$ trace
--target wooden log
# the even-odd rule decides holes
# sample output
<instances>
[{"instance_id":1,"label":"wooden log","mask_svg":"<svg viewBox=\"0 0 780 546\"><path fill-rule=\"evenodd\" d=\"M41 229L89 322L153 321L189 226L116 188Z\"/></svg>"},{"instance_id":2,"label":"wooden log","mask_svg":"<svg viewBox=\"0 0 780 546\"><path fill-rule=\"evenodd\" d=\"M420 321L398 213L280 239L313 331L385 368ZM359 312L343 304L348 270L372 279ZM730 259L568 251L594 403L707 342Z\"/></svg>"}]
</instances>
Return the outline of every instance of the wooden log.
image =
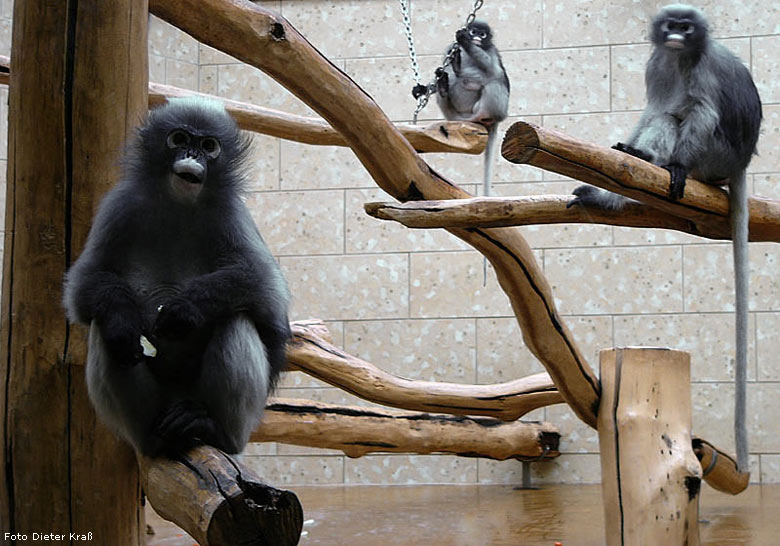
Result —
<instances>
[{"instance_id":1,"label":"wooden log","mask_svg":"<svg viewBox=\"0 0 780 546\"><path fill-rule=\"evenodd\" d=\"M317 332L300 323L293 323L294 336L288 347L289 369L298 370L367 400L388 406L417 411L430 411L460 415L485 415L507 420L514 420L537 408L564 402L547 372L504 383L489 385L467 385L452 383L410 380L386 372L374 365L348 354L320 337Z\"/></svg>"},{"instance_id":2,"label":"wooden log","mask_svg":"<svg viewBox=\"0 0 780 546\"><path fill-rule=\"evenodd\" d=\"M471 196L431 169L419 156L372 99L352 80L324 57L281 16L245 1L191 0L151 0L150 8L155 15L180 28L197 39L264 71L311 107L342 135L373 178L381 188L400 201L431 199L467 198ZM450 230L455 235L472 245L490 260L501 286L508 296L521 328L526 345L547 369L565 400L579 417L591 426L595 426L600 388L596 375L587 363L557 311L551 289L529 246L518 230L511 228Z\"/></svg>"},{"instance_id":3,"label":"wooden log","mask_svg":"<svg viewBox=\"0 0 780 546\"><path fill-rule=\"evenodd\" d=\"M0 430L5 479L0 480L0 519L4 531L75 533L80 537L90 532L94 543L132 545L146 543L140 485L134 453L97 422L86 396L83 378L85 355L84 330L68 328L59 302L64 271L83 244L98 197L115 181L117 154L133 125L147 111L146 0L55 2L34 0L14 3L12 55L20 69L10 75L8 161L0 371Z\"/></svg>"},{"instance_id":4,"label":"wooden log","mask_svg":"<svg viewBox=\"0 0 780 546\"><path fill-rule=\"evenodd\" d=\"M559 132L525 122L518 122L509 127L502 146L502 155L511 162L531 165L580 180L643 202L659 210L693 222L696 231L713 238L730 239L728 194L724 189L687 178L684 198L678 201L669 198L669 173L664 169L619 151L578 140ZM749 228L751 240L780 241L780 201L752 196L749 200L750 223Z\"/></svg>"},{"instance_id":5,"label":"wooden log","mask_svg":"<svg viewBox=\"0 0 780 546\"><path fill-rule=\"evenodd\" d=\"M719 491L734 495L741 493L749 486L750 472L739 472L735 459L703 439L695 437L692 440L693 450L703 469L703 478L710 486Z\"/></svg>"},{"instance_id":6,"label":"wooden log","mask_svg":"<svg viewBox=\"0 0 780 546\"><path fill-rule=\"evenodd\" d=\"M314 145L347 146L345 139L325 121L321 119L291 114L267 108L157 83L149 83L149 106L156 106L167 102L167 98L190 96L198 96L220 100L242 129L302 143ZM484 126L476 123L456 121L457 122L438 122L423 126L404 124L396 125L401 133L418 152L440 152L474 154L483 153L487 140L487 131Z\"/></svg>"},{"instance_id":7,"label":"wooden log","mask_svg":"<svg viewBox=\"0 0 780 546\"><path fill-rule=\"evenodd\" d=\"M650 348L619 348L604 350L600 354L602 393L598 422L607 544L644 546L649 544L688 545L699 545L698 520L698 504L702 471L691 444L690 356L687 352Z\"/></svg>"},{"instance_id":8,"label":"wooden log","mask_svg":"<svg viewBox=\"0 0 780 546\"><path fill-rule=\"evenodd\" d=\"M410 201L405 203L383 202L371 202L363 204L366 213L379 219L396 221L410 228L465 228L498 227L572 223L604 224L627 227L656 228L671 229L695 235L717 239L727 238L719 229L713 230L704 225L699 226L687 220L663 212L641 203L629 203L620 211L580 207L567 207L567 203L574 199L573 195L548 195L544 196L502 197L476 197L468 199L429 201Z\"/></svg>"},{"instance_id":9,"label":"wooden log","mask_svg":"<svg viewBox=\"0 0 780 546\"><path fill-rule=\"evenodd\" d=\"M162 517L173 522L187 532L202 546L230 546L238 544L250 544L260 546L293 546L298 544L303 524L302 506L294 493L265 485L255 473L239 462L211 446L202 446L192 450L180 460L161 458L152 459L139 454L138 461L146 495L157 513Z\"/></svg>"},{"instance_id":10,"label":"wooden log","mask_svg":"<svg viewBox=\"0 0 780 546\"><path fill-rule=\"evenodd\" d=\"M273 441L313 447L337 449L354 458L373 452L396 452L426 454L443 453L500 460L512 459L523 460L557 457L560 435L556 427L548 423L514 421L505 422L489 418L455 416L402 412L355 406L338 406L314 401L278 398L269 402L260 425L250 437L253 442Z\"/></svg>"}]
</instances>

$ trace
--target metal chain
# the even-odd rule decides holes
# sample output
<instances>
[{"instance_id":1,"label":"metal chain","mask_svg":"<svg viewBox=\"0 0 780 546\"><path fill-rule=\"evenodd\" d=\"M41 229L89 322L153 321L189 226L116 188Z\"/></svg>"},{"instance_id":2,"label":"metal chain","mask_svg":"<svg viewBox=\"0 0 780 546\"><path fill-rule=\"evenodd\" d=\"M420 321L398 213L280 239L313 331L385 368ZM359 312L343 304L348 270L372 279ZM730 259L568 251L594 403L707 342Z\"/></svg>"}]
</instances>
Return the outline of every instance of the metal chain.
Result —
<instances>
[{"instance_id":1,"label":"metal chain","mask_svg":"<svg viewBox=\"0 0 780 546\"><path fill-rule=\"evenodd\" d=\"M436 89L436 84L438 77L442 70L451 64L458 50L456 41L451 45L445 58L442 64L436 71L437 76L432 83L425 86L421 83L421 79L417 57L411 27L411 21L408 0L399 0L405 31L414 78L416 84L413 94L420 88L424 86L424 90L417 97L417 105L413 115L413 123L416 124L420 112L427 104L430 97ZM464 27L465 28L475 20L477 11L483 6L485 0L474 0L473 8L467 17Z\"/></svg>"}]
</instances>

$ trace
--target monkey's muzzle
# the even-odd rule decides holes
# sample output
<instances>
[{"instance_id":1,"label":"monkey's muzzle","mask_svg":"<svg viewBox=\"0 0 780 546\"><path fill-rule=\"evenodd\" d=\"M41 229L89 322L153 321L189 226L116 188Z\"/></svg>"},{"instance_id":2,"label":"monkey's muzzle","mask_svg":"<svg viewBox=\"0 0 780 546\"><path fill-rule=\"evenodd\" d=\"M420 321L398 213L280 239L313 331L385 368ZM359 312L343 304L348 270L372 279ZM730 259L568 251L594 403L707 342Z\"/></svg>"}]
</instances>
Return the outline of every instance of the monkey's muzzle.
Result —
<instances>
[{"instance_id":1,"label":"monkey's muzzle","mask_svg":"<svg viewBox=\"0 0 780 546\"><path fill-rule=\"evenodd\" d=\"M195 199L201 191L205 177L206 171L205 167L194 158L188 157L175 161L172 166L171 185L173 192L181 198L189 200Z\"/></svg>"},{"instance_id":2,"label":"monkey's muzzle","mask_svg":"<svg viewBox=\"0 0 780 546\"><path fill-rule=\"evenodd\" d=\"M676 33L671 33L666 36L666 40L664 42L664 46L671 49L683 49L685 46L685 38L683 35Z\"/></svg>"}]
</instances>

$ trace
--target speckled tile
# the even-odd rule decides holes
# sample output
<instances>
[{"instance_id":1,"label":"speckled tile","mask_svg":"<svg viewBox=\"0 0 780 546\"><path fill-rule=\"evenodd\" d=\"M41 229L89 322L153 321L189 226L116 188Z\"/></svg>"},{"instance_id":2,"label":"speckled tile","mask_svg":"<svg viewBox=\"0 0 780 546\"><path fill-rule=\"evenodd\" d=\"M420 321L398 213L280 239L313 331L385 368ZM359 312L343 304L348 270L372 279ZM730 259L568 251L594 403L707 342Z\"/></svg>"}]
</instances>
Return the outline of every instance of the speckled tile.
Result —
<instances>
[{"instance_id":1,"label":"speckled tile","mask_svg":"<svg viewBox=\"0 0 780 546\"><path fill-rule=\"evenodd\" d=\"M476 333L473 319L454 320L450 319L434 320L375 321L347 322L345 326L345 348L348 352L374 364L387 372L411 379L427 381L443 381L470 384L476 381Z\"/></svg>"},{"instance_id":2,"label":"speckled tile","mask_svg":"<svg viewBox=\"0 0 780 546\"><path fill-rule=\"evenodd\" d=\"M780 199L780 173L770 173L766 174L758 174L754 175L754 194L765 198L774 199Z\"/></svg>"},{"instance_id":3,"label":"speckled tile","mask_svg":"<svg viewBox=\"0 0 780 546\"><path fill-rule=\"evenodd\" d=\"M405 252L468 249L468 245L442 229L412 229L395 222L376 219L365 213L364 204L368 202L395 202L395 200L383 191L378 189L368 189L364 190L346 190L346 253Z\"/></svg>"},{"instance_id":4,"label":"speckled tile","mask_svg":"<svg viewBox=\"0 0 780 546\"><path fill-rule=\"evenodd\" d=\"M541 46L541 0L533 0L528 2L486 2L477 14L477 18L489 23L494 34L494 42L500 51L535 48ZM412 0L412 26L416 49L423 54L432 54L441 56L454 40L455 31L463 25L471 7L470 2L454 2L447 0Z\"/></svg>"},{"instance_id":5,"label":"speckled tile","mask_svg":"<svg viewBox=\"0 0 780 546\"><path fill-rule=\"evenodd\" d=\"M609 110L610 105L610 80L609 47L595 47L593 48L545 50L537 51L517 51L507 52L503 57L507 72L512 74L512 91L510 97L510 115L581 113Z\"/></svg>"},{"instance_id":6,"label":"speckled tile","mask_svg":"<svg viewBox=\"0 0 780 546\"><path fill-rule=\"evenodd\" d=\"M559 311L564 314L639 313L673 312L682 310L682 290L681 253L679 248L671 247L658 248L642 247L644 248L545 250L545 271L552 286Z\"/></svg>"},{"instance_id":7,"label":"speckled tile","mask_svg":"<svg viewBox=\"0 0 780 546\"><path fill-rule=\"evenodd\" d=\"M708 245L693 245L684 247L684 263L686 282L685 305L686 311L700 312L713 311L734 311L734 287L732 249L730 244L710 244ZM774 243L752 243L749 250L750 260L750 309L754 311L780 309L780 279L777 274L780 257L780 251Z\"/></svg>"},{"instance_id":8,"label":"speckled tile","mask_svg":"<svg viewBox=\"0 0 780 546\"><path fill-rule=\"evenodd\" d=\"M166 83L166 58L158 55L149 55L148 61L149 63L149 81L156 83Z\"/></svg>"},{"instance_id":9,"label":"speckled tile","mask_svg":"<svg viewBox=\"0 0 780 546\"><path fill-rule=\"evenodd\" d=\"M408 259L406 255L387 254L372 256L322 256L281 258L280 262L293 296L291 319L317 318L331 320L381 319L406 317L408 313Z\"/></svg>"},{"instance_id":10,"label":"speckled tile","mask_svg":"<svg viewBox=\"0 0 780 546\"><path fill-rule=\"evenodd\" d=\"M475 251L464 252L416 253L411 255L411 277L410 308L411 316L420 318L466 316L483 316L508 315L512 314L508 299L498 285L494 272L488 263L486 285L483 285L483 256Z\"/></svg>"},{"instance_id":11,"label":"speckled tile","mask_svg":"<svg viewBox=\"0 0 780 546\"><path fill-rule=\"evenodd\" d=\"M375 188L376 184L350 148L345 147L308 145L289 141L281 141L281 188L287 190L306 190L340 188L355 188L364 187Z\"/></svg>"},{"instance_id":12,"label":"speckled tile","mask_svg":"<svg viewBox=\"0 0 780 546\"><path fill-rule=\"evenodd\" d=\"M426 483L431 484L476 483L477 466L476 459L458 457L434 455L377 454L369 455L356 459L345 459L345 484L362 484L393 485Z\"/></svg>"},{"instance_id":13,"label":"speckled tile","mask_svg":"<svg viewBox=\"0 0 780 546\"><path fill-rule=\"evenodd\" d=\"M724 450L728 453L734 454L734 412L734 388L733 383L692 383L691 387L692 409L692 430L693 434L709 440L720 449ZM755 442L753 429L750 418L748 418L749 433L751 446L750 451L755 453ZM752 385L748 389L748 416L755 403Z\"/></svg>"},{"instance_id":14,"label":"speckled tile","mask_svg":"<svg viewBox=\"0 0 780 546\"><path fill-rule=\"evenodd\" d=\"M594 429L583 423L566 404L557 404L546 408L546 421L553 423L557 426L561 434L560 445L560 449L561 453L599 453L599 443L598 432ZM594 369L598 369L598 360L592 362Z\"/></svg>"},{"instance_id":15,"label":"speckled tile","mask_svg":"<svg viewBox=\"0 0 780 546\"><path fill-rule=\"evenodd\" d=\"M778 60L776 53L780 47L780 36L766 36L752 38L753 56L753 77L760 95L763 102L767 103L780 101L780 60Z\"/></svg>"},{"instance_id":16,"label":"speckled tile","mask_svg":"<svg viewBox=\"0 0 780 546\"><path fill-rule=\"evenodd\" d=\"M751 453L780 453L780 438L777 433L778 423L776 416L780 415L780 382L768 382L756 384L748 384L747 397L747 419Z\"/></svg>"},{"instance_id":17,"label":"speckled tile","mask_svg":"<svg viewBox=\"0 0 780 546\"><path fill-rule=\"evenodd\" d=\"M646 104L645 83L644 78L646 65L652 49L650 44L643 43L630 45L616 46L611 47L612 110L643 110Z\"/></svg>"},{"instance_id":18,"label":"speckled tile","mask_svg":"<svg viewBox=\"0 0 780 546\"><path fill-rule=\"evenodd\" d=\"M658 10L653 3L636 0L614 3L574 0L544 0L544 47L564 47L576 45L594 45L612 43L640 42L647 41L649 22Z\"/></svg>"},{"instance_id":19,"label":"speckled tile","mask_svg":"<svg viewBox=\"0 0 780 546\"><path fill-rule=\"evenodd\" d=\"M342 191L334 191L302 192L255 192L248 195L247 204L265 240L276 256L295 255L338 254L344 250L344 195Z\"/></svg>"},{"instance_id":20,"label":"speckled tile","mask_svg":"<svg viewBox=\"0 0 780 546\"><path fill-rule=\"evenodd\" d=\"M198 79L198 91L217 96L219 92L218 87L218 67L214 66L205 66L201 65L199 70Z\"/></svg>"},{"instance_id":21,"label":"speckled tile","mask_svg":"<svg viewBox=\"0 0 780 546\"><path fill-rule=\"evenodd\" d=\"M596 484L601 482L601 471L599 454L581 453L572 454L568 453L543 463L537 463L532 466L532 483L536 485L551 484Z\"/></svg>"},{"instance_id":22,"label":"speckled tile","mask_svg":"<svg viewBox=\"0 0 780 546\"><path fill-rule=\"evenodd\" d=\"M198 63L198 42L186 33L154 16L151 16L149 20L148 31L149 53L152 54L181 60L192 63Z\"/></svg>"},{"instance_id":23,"label":"speckled tile","mask_svg":"<svg viewBox=\"0 0 780 546\"><path fill-rule=\"evenodd\" d=\"M765 484L770 483L780 483L780 454L765 454L760 456L760 473L761 483Z\"/></svg>"},{"instance_id":24,"label":"speckled tile","mask_svg":"<svg viewBox=\"0 0 780 546\"><path fill-rule=\"evenodd\" d=\"M728 381L734 379L735 338L733 313L717 313L715 314L701 314L634 316L615 317L615 346L646 346L665 347L689 352L691 356L691 381ZM749 319L748 350L748 380L756 380L755 316L751 315Z\"/></svg>"},{"instance_id":25,"label":"speckled tile","mask_svg":"<svg viewBox=\"0 0 780 546\"><path fill-rule=\"evenodd\" d=\"M244 189L248 192L275 190L279 189L279 159L280 155L279 140L275 138L254 133L251 137L252 141L249 158L247 162L248 174L248 180Z\"/></svg>"},{"instance_id":26,"label":"speckled tile","mask_svg":"<svg viewBox=\"0 0 780 546\"><path fill-rule=\"evenodd\" d=\"M761 381L780 381L780 313L760 313L756 314L756 322L757 324L756 333L758 372L758 379Z\"/></svg>"},{"instance_id":27,"label":"speckled tile","mask_svg":"<svg viewBox=\"0 0 780 546\"><path fill-rule=\"evenodd\" d=\"M283 6L283 15L325 56L331 58L341 58L372 57L392 55L406 49L406 42L398 4L390 2L367 2L363 0L345 0L337 2L322 2L318 0L298 0L294 2L285 2Z\"/></svg>"},{"instance_id":28,"label":"speckled tile","mask_svg":"<svg viewBox=\"0 0 780 546\"><path fill-rule=\"evenodd\" d=\"M761 133L757 146L759 155L754 157L748 168L748 172L764 173L769 172L777 172L780 161L780 105L768 104L763 104L763 113L764 119L762 124Z\"/></svg>"},{"instance_id":29,"label":"speckled tile","mask_svg":"<svg viewBox=\"0 0 780 546\"><path fill-rule=\"evenodd\" d=\"M572 137L601 146L608 147L627 138L641 115L639 112L615 112L611 113L600 113L544 116L544 127L564 133Z\"/></svg>"},{"instance_id":30,"label":"speckled tile","mask_svg":"<svg viewBox=\"0 0 780 546\"><path fill-rule=\"evenodd\" d=\"M194 90L198 90L199 82L199 74L198 65L188 62L180 61L172 59L166 59L166 75L164 83L184 89Z\"/></svg>"},{"instance_id":31,"label":"speckled tile","mask_svg":"<svg viewBox=\"0 0 780 546\"><path fill-rule=\"evenodd\" d=\"M362 89L369 94L391 120L397 121L410 120L415 108L416 102L411 95L410 91L414 84L408 58L404 57L382 57L384 58L350 59L346 61L346 71ZM438 112L433 104L429 104L427 112L438 117Z\"/></svg>"},{"instance_id":32,"label":"speckled tile","mask_svg":"<svg viewBox=\"0 0 780 546\"><path fill-rule=\"evenodd\" d=\"M242 461L261 478L263 482L278 487L287 487L297 485L328 485L344 483L344 459L340 456L291 456L276 455L272 456L246 456Z\"/></svg>"},{"instance_id":33,"label":"speckled tile","mask_svg":"<svg viewBox=\"0 0 780 546\"><path fill-rule=\"evenodd\" d=\"M479 383L496 383L514 380L545 370L525 345L517 320L513 316L504 318L477 318L477 362ZM612 322L610 317L562 317L563 322L567 325L584 356L595 366L598 362L597 355L599 350L612 346Z\"/></svg>"},{"instance_id":34,"label":"speckled tile","mask_svg":"<svg viewBox=\"0 0 780 546\"><path fill-rule=\"evenodd\" d=\"M249 103L290 113L307 116L315 116L314 111L288 91L280 84L257 69L243 64L218 65L218 95L226 98Z\"/></svg>"}]
</instances>

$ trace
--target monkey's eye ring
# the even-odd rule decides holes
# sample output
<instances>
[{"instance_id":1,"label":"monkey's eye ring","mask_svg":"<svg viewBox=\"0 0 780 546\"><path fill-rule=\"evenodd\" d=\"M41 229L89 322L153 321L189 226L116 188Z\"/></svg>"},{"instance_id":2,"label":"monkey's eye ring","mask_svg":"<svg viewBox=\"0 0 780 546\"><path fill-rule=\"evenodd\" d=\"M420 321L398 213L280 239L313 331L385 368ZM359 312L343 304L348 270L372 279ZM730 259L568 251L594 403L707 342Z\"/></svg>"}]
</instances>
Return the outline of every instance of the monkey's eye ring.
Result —
<instances>
[{"instance_id":1,"label":"monkey's eye ring","mask_svg":"<svg viewBox=\"0 0 780 546\"><path fill-rule=\"evenodd\" d=\"M200 145L201 148L208 158L214 159L220 155L221 151L221 147L219 142L216 138L210 137L206 137L201 140Z\"/></svg>"},{"instance_id":2,"label":"monkey's eye ring","mask_svg":"<svg viewBox=\"0 0 780 546\"><path fill-rule=\"evenodd\" d=\"M180 130L175 130L168 134L166 143L168 147L172 149L181 147L185 146L189 144L190 138L189 134L184 131Z\"/></svg>"}]
</instances>

